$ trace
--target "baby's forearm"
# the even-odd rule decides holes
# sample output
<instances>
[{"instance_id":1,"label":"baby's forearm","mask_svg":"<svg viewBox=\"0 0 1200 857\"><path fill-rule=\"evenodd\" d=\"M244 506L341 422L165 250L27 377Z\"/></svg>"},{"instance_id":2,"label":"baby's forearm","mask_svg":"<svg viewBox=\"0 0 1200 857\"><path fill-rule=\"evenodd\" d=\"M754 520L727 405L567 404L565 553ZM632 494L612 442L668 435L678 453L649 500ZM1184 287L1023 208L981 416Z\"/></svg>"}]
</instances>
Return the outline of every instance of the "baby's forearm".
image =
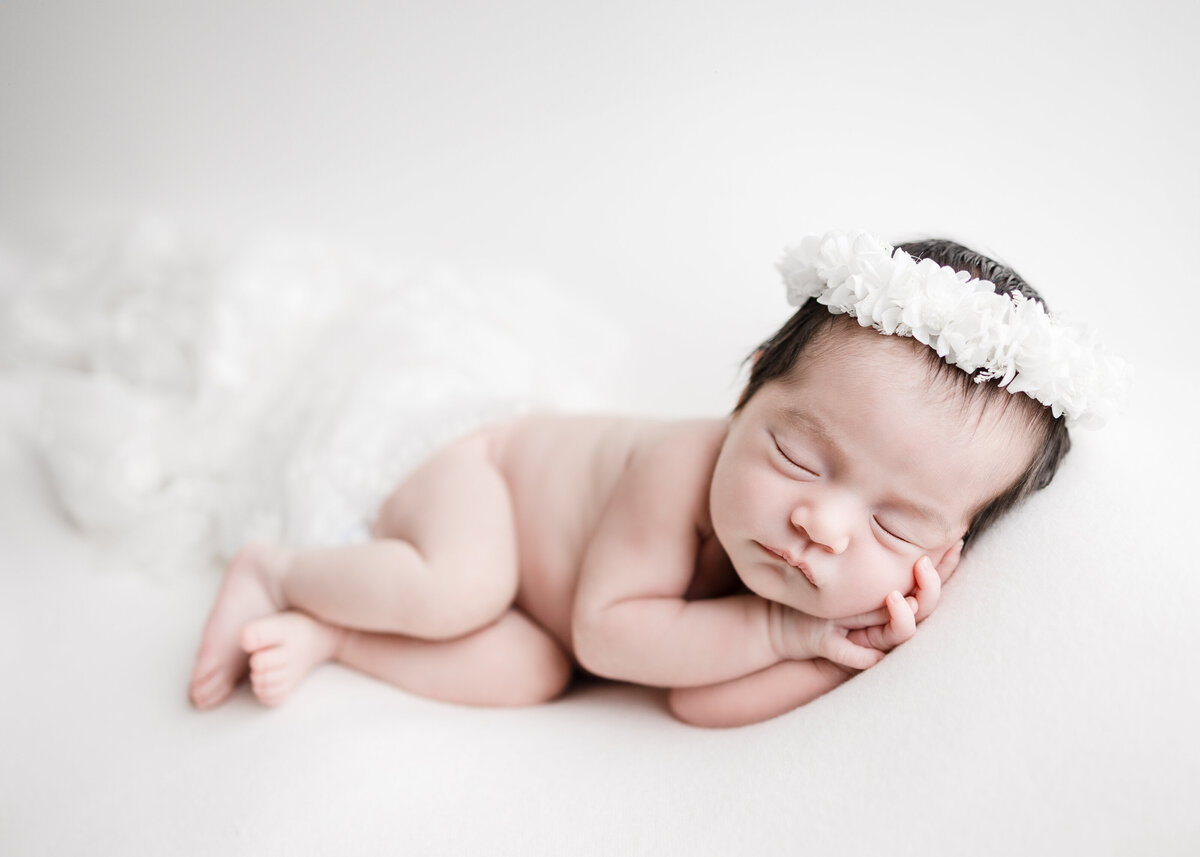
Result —
<instances>
[{"instance_id":1,"label":"baby's forearm","mask_svg":"<svg viewBox=\"0 0 1200 857\"><path fill-rule=\"evenodd\" d=\"M687 687L712 684L742 677L781 661L771 642L767 602L756 596L746 595L690 602L676 597L645 597L621 601L575 618L574 637L576 655L587 670L608 678L661 687Z\"/></svg>"},{"instance_id":2,"label":"baby's forearm","mask_svg":"<svg viewBox=\"0 0 1200 857\"><path fill-rule=\"evenodd\" d=\"M775 717L801 706L838 686L852 676L853 672L839 667L823 659L785 661L749 676L709 686L673 689L669 695L668 704L671 711L678 719L698 726L715 727L730 727L759 722Z\"/></svg>"}]
</instances>

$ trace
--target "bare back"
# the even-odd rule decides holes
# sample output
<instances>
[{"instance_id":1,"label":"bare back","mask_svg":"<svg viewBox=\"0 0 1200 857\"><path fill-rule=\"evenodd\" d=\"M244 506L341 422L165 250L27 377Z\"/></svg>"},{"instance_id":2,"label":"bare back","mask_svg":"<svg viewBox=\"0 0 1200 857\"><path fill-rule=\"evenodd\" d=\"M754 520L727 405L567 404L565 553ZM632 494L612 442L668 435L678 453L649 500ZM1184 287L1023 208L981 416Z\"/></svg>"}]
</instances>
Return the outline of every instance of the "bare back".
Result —
<instances>
[{"instance_id":1,"label":"bare back","mask_svg":"<svg viewBox=\"0 0 1200 857\"><path fill-rule=\"evenodd\" d=\"M517 604L570 650L572 609L581 566L598 524L630 464L640 456L653 455L658 448L670 447L695 477L664 485L658 502L676 507L676 514L689 516L694 524L698 565L705 590L718 591L732 580L732 569L723 574L725 559L707 524L707 483L726 431L725 420L659 421L622 418L541 414L524 417L485 430L492 444L492 456L509 487L514 510L520 572Z\"/></svg>"}]
</instances>

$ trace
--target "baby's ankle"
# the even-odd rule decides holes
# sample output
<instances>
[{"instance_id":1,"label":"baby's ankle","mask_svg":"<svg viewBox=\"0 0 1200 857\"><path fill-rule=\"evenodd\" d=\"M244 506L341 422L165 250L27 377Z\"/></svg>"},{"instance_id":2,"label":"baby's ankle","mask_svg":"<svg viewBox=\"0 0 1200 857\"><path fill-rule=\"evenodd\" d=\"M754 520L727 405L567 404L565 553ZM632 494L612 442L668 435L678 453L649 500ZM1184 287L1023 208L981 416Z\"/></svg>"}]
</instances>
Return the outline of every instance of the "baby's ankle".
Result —
<instances>
[{"instance_id":1,"label":"baby's ankle","mask_svg":"<svg viewBox=\"0 0 1200 857\"><path fill-rule=\"evenodd\" d=\"M280 545L265 543L259 543L246 546L239 554L238 559L245 558L248 567L252 569L271 602L281 611L288 609L289 603L285 593L285 581L294 563L295 550Z\"/></svg>"},{"instance_id":2,"label":"baby's ankle","mask_svg":"<svg viewBox=\"0 0 1200 857\"><path fill-rule=\"evenodd\" d=\"M339 663L343 662L343 652L349 638L351 631L345 627L323 623L329 631L331 635L331 654L329 660Z\"/></svg>"}]
</instances>

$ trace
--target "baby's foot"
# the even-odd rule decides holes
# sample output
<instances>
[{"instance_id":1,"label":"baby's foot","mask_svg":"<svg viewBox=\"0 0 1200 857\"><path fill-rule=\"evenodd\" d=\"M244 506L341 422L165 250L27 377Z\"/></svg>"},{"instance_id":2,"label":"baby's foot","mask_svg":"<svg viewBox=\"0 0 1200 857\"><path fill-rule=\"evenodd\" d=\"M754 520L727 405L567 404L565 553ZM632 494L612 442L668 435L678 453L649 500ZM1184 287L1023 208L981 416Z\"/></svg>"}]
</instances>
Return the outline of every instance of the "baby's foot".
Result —
<instances>
[{"instance_id":1,"label":"baby's foot","mask_svg":"<svg viewBox=\"0 0 1200 857\"><path fill-rule=\"evenodd\" d=\"M190 683L189 696L196 708L209 709L224 701L247 671L248 659L240 644L241 632L248 622L278 612L282 607L281 581L290 558L289 552L279 547L258 545L245 548L230 562L214 605L205 626Z\"/></svg>"},{"instance_id":2,"label":"baby's foot","mask_svg":"<svg viewBox=\"0 0 1200 857\"><path fill-rule=\"evenodd\" d=\"M261 618L246 625L241 636L242 647L249 655L251 683L255 694L264 705L273 706L282 703L314 667L335 657L346 634L345 629L323 623L303 613L288 611Z\"/></svg>"}]
</instances>

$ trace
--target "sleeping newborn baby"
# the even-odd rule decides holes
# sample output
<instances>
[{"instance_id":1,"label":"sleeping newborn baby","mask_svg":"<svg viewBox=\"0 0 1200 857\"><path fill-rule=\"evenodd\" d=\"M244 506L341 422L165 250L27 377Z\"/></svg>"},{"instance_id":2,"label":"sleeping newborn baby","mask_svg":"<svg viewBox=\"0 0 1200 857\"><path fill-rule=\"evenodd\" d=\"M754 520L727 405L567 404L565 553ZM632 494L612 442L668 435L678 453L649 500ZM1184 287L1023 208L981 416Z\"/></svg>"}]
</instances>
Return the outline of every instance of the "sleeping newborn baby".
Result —
<instances>
[{"instance_id":1,"label":"sleeping newborn baby","mask_svg":"<svg viewBox=\"0 0 1200 857\"><path fill-rule=\"evenodd\" d=\"M282 545L249 545L231 562L203 633L189 695L202 710L220 704L248 672L255 695L267 705L282 702L315 665L331 659L429 698L480 705L531 705L560 695L576 671L668 689L670 710L685 722L733 726L778 716L830 690L908 639L932 610L969 541L1030 493L1049 484L1069 447L1068 422L1103 419L1124 367L1048 317L1038 295L1012 270L950 241L929 241L894 249L862 233L832 233L802 241L780 264L796 314L755 353L749 380L732 415L720 419L669 421L535 414L492 425L449 444L406 477L381 507L367 543L301 550Z\"/></svg>"}]
</instances>

